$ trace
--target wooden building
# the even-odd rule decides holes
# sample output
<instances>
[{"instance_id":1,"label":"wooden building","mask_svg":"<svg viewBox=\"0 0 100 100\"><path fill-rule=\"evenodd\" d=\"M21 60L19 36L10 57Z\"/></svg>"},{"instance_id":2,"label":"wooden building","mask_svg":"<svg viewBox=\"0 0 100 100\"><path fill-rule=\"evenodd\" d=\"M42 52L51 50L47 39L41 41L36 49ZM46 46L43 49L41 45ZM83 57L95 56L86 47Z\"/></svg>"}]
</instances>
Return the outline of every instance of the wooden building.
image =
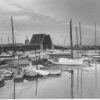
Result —
<instances>
[{"instance_id":1,"label":"wooden building","mask_svg":"<svg viewBox=\"0 0 100 100\"><path fill-rule=\"evenodd\" d=\"M50 35L42 34L33 34L32 39L31 37L30 44L33 45L39 45L41 50L50 49L52 49L52 41Z\"/></svg>"}]
</instances>

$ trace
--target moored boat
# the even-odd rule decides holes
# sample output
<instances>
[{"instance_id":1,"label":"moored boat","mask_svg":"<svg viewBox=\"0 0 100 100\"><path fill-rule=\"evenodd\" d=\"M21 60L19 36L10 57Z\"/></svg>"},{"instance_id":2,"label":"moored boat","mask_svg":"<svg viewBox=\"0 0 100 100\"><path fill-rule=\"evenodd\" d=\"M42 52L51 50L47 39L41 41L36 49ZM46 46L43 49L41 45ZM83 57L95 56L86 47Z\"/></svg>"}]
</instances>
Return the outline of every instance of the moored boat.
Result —
<instances>
[{"instance_id":1,"label":"moored boat","mask_svg":"<svg viewBox=\"0 0 100 100\"><path fill-rule=\"evenodd\" d=\"M4 86L5 82L4 81L4 77L1 73L0 78L0 88Z\"/></svg>"},{"instance_id":2,"label":"moored boat","mask_svg":"<svg viewBox=\"0 0 100 100\"><path fill-rule=\"evenodd\" d=\"M83 66L84 64L83 59L74 59L62 58L58 58L58 61L49 60L52 61L50 62L56 65L61 65L74 66Z\"/></svg>"},{"instance_id":3,"label":"moored boat","mask_svg":"<svg viewBox=\"0 0 100 100\"><path fill-rule=\"evenodd\" d=\"M37 73L34 71L26 71L25 69L24 74L24 76L27 77L33 77L37 76Z\"/></svg>"},{"instance_id":4,"label":"moored boat","mask_svg":"<svg viewBox=\"0 0 100 100\"><path fill-rule=\"evenodd\" d=\"M49 75L49 72L48 71L40 70L35 70L35 72L36 72L38 76L45 76Z\"/></svg>"},{"instance_id":5,"label":"moored boat","mask_svg":"<svg viewBox=\"0 0 100 100\"><path fill-rule=\"evenodd\" d=\"M9 70L5 70L3 74L4 75L4 79L7 80L9 80L13 78L13 72Z\"/></svg>"},{"instance_id":6,"label":"moored boat","mask_svg":"<svg viewBox=\"0 0 100 100\"><path fill-rule=\"evenodd\" d=\"M18 70L14 75L14 81L16 82L20 82L24 80L24 73L22 71Z\"/></svg>"},{"instance_id":7,"label":"moored boat","mask_svg":"<svg viewBox=\"0 0 100 100\"><path fill-rule=\"evenodd\" d=\"M53 70L49 72L49 74L50 76L55 75L61 75L61 70Z\"/></svg>"}]
</instances>

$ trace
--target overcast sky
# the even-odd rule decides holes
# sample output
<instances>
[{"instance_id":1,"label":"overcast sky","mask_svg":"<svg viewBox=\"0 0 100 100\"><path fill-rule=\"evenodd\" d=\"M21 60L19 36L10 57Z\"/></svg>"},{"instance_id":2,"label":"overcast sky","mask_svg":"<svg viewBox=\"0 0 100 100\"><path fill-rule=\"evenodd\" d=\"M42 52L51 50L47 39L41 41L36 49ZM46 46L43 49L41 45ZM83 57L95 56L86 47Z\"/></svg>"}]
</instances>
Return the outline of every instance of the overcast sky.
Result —
<instances>
[{"instance_id":1,"label":"overcast sky","mask_svg":"<svg viewBox=\"0 0 100 100\"><path fill-rule=\"evenodd\" d=\"M24 43L27 35L29 38L30 39L32 35L32 34L45 33L50 34L52 39L55 44L64 45L69 45L69 22L71 18L73 22L73 33L74 43L76 43L75 38L75 26L79 27L78 26L79 21L81 22L82 30L82 38L83 44L94 44L94 24L96 21L97 27L97 44L100 44L100 39L99 41L100 34L99 36L100 28L100 0L0 0L0 38L3 38L2 42L5 43L9 42L8 41L8 36L9 36L11 40L11 23L10 19L12 15L13 17L14 23L14 27L16 39L17 43ZM1 39L0 39L0 43L1 43Z\"/></svg>"}]
</instances>

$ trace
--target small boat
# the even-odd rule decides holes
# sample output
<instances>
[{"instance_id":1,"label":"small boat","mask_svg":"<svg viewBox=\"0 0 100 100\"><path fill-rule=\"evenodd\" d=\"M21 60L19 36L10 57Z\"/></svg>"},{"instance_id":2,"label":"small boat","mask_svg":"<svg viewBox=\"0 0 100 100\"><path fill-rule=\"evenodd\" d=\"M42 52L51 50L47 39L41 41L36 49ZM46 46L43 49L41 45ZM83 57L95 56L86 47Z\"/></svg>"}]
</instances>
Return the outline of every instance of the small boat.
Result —
<instances>
[{"instance_id":1,"label":"small boat","mask_svg":"<svg viewBox=\"0 0 100 100\"><path fill-rule=\"evenodd\" d=\"M37 73L34 71L24 71L24 76L27 77L33 77L37 76Z\"/></svg>"},{"instance_id":2,"label":"small boat","mask_svg":"<svg viewBox=\"0 0 100 100\"><path fill-rule=\"evenodd\" d=\"M3 75L0 75L0 88L4 86L4 84L5 84Z\"/></svg>"},{"instance_id":3,"label":"small boat","mask_svg":"<svg viewBox=\"0 0 100 100\"><path fill-rule=\"evenodd\" d=\"M39 69L44 67L45 66L41 65L32 65L32 63L31 61L28 68L31 68L31 70L36 72L38 76L46 76L50 74L48 73L50 72L41 70ZM37 66L38 68L38 69L36 68Z\"/></svg>"},{"instance_id":4,"label":"small boat","mask_svg":"<svg viewBox=\"0 0 100 100\"><path fill-rule=\"evenodd\" d=\"M84 64L83 59L74 59L62 58L58 58L58 62L56 62L52 60L51 61L52 63L57 65L61 65L74 66L84 66Z\"/></svg>"},{"instance_id":5,"label":"small boat","mask_svg":"<svg viewBox=\"0 0 100 100\"><path fill-rule=\"evenodd\" d=\"M40 70L36 70L34 71L38 74L37 75L41 76L45 76L49 75L49 72L47 71Z\"/></svg>"},{"instance_id":6,"label":"small boat","mask_svg":"<svg viewBox=\"0 0 100 100\"><path fill-rule=\"evenodd\" d=\"M49 74L50 76L55 75L61 75L61 70L53 70L49 72Z\"/></svg>"},{"instance_id":7,"label":"small boat","mask_svg":"<svg viewBox=\"0 0 100 100\"><path fill-rule=\"evenodd\" d=\"M7 80L9 80L13 78L13 72L9 70L5 70L3 74L4 75L4 79Z\"/></svg>"},{"instance_id":8,"label":"small boat","mask_svg":"<svg viewBox=\"0 0 100 100\"><path fill-rule=\"evenodd\" d=\"M22 71L18 70L14 75L14 81L16 82L20 82L24 80L24 75Z\"/></svg>"},{"instance_id":9,"label":"small boat","mask_svg":"<svg viewBox=\"0 0 100 100\"><path fill-rule=\"evenodd\" d=\"M36 79L37 75L38 74L34 71L25 71L24 74L24 79L29 80L27 81L32 81Z\"/></svg>"},{"instance_id":10,"label":"small boat","mask_svg":"<svg viewBox=\"0 0 100 100\"><path fill-rule=\"evenodd\" d=\"M98 56L100 55L96 56L91 57L95 60L100 60L100 56Z\"/></svg>"}]
</instances>

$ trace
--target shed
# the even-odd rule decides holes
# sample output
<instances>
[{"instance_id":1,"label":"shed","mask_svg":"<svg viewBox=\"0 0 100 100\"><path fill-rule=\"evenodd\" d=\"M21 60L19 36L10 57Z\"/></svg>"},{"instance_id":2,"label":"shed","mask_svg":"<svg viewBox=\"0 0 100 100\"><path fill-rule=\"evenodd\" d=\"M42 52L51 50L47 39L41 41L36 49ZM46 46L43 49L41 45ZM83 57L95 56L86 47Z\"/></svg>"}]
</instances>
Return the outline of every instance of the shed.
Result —
<instances>
[{"instance_id":1,"label":"shed","mask_svg":"<svg viewBox=\"0 0 100 100\"><path fill-rule=\"evenodd\" d=\"M30 44L33 45L40 45L40 49L44 50L45 49L51 49L52 47L52 41L50 35L42 34L33 34L32 39L31 37Z\"/></svg>"}]
</instances>

